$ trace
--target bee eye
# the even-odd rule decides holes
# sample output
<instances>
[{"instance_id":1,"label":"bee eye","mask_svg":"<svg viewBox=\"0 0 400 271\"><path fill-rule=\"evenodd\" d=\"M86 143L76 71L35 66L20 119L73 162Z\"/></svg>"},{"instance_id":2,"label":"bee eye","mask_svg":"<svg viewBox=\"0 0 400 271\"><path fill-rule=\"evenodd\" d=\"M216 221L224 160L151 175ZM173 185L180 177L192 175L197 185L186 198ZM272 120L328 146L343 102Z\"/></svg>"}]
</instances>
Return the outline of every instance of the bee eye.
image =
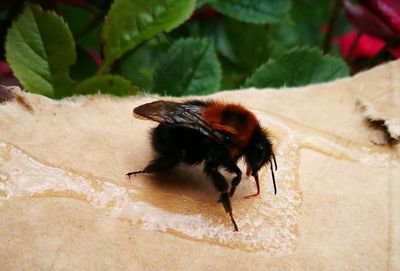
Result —
<instances>
[{"instance_id":1,"label":"bee eye","mask_svg":"<svg viewBox=\"0 0 400 271\"><path fill-rule=\"evenodd\" d=\"M263 165L261 164L264 162L265 150L264 146L261 144L259 143L255 145L255 151L256 149L255 155L255 159L258 167Z\"/></svg>"}]
</instances>

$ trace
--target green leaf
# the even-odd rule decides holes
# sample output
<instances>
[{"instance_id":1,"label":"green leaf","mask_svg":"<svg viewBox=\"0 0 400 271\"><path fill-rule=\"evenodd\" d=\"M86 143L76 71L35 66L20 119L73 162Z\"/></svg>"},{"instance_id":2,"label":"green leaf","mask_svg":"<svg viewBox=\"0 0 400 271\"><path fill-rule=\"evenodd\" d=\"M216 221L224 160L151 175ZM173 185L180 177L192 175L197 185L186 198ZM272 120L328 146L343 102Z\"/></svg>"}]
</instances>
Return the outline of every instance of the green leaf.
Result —
<instances>
[{"instance_id":1,"label":"green leaf","mask_svg":"<svg viewBox=\"0 0 400 271\"><path fill-rule=\"evenodd\" d=\"M231 49L234 55L233 59L226 54L224 54L229 60L238 65L240 69L248 71L249 73L253 71L268 59L269 55L269 40L268 31L264 26L246 23L231 19L223 20L225 32L228 41Z\"/></svg>"},{"instance_id":2,"label":"green leaf","mask_svg":"<svg viewBox=\"0 0 400 271\"><path fill-rule=\"evenodd\" d=\"M6 43L6 58L16 76L26 89L31 92L43 94L47 96L59 98L71 94L74 83L69 76L69 68L76 60L75 47L72 35L68 27L61 17L57 16L54 12L43 11L40 7L33 5L28 5L23 12L12 25L7 34Z\"/></svg>"},{"instance_id":3,"label":"green leaf","mask_svg":"<svg viewBox=\"0 0 400 271\"><path fill-rule=\"evenodd\" d=\"M155 92L162 94L166 94L176 96L191 95L208 94L219 90L221 77L221 71L220 64L217 58L212 41L209 39L192 39L179 40L171 46L166 55L160 62L155 71Z\"/></svg>"},{"instance_id":4,"label":"green leaf","mask_svg":"<svg viewBox=\"0 0 400 271\"><path fill-rule=\"evenodd\" d=\"M255 87L260 88L271 87L294 86L300 86L329 81L350 75L347 65L341 59L324 55L318 49L308 48L295 48L285 53L275 60L270 60L264 64L249 78L245 82L244 87Z\"/></svg>"},{"instance_id":5,"label":"green leaf","mask_svg":"<svg viewBox=\"0 0 400 271\"><path fill-rule=\"evenodd\" d=\"M102 34L102 38L104 46L105 65L109 65L128 51L134 48L144 41L163 31L168 32L182 23L192 14L195 6L195 0L115 0L106 18Z\"/></svg>"},{"instance_id":6,"label":"green leaf","mask_svg":"<svg viewBox=\"0 0 400 271\"><path fill-rule=\"evenodd\" d=\"M165 54L170 45L169 41L168 43L165 38L160 37L156 39L152 39L136 50L124 57L121 66L121 74L124 78L128 79L136 85L143 91L150 91L154 86L153 82L154 68L156 65Z\"/></svg>"},{"instance_id":7,"label":"green leaf","mask_svg":"<svg viewBox=\"0 0 400 271\"><path fill-rule=\"evenodd\" d=\"M102 11L99 10L95 12L94 10L87 8L82 8L82 6L76 6L65 4L59 3L62 1L58 1L57 6L57 13L61 15L68 25L70 29L73 34L76 44L86 49L90 49L89 48L98 52L100 51L100 37L102 24L104 15ZM79 61L79 55L78 58Z\"/></svg>"},{"instance_id":8,"label":"green leaf","mask_svg":"<svg viewBox=\"0 0 400 271\"><path fill-rule=\"evenodd\" d=\"M114 95L119 96L132 95L136 95L140 93L137 87L133 86L131 82L119 76L115 75L106 75L102 76L94 76L82 82L77 85L75 90L75 94L81 94L85 95L88 94L105 93Z\"/></svg>"},{"instance_id":9,"label":"green leaf","mask_svg":"<svg viewBox=\"0 0 400 271\"><path fill-rule=\"evenodd\" d=\"M286 17L288 12L290 8L290 0L205 0L207 1L202 0L200 5L208 4L220 12L235 19L246 22L253 23L275 23Z\"/></svg>"},{"instance_id":10,"label":"green leaf","mask_svg":"<svg viewBox=\"0 0 400 271\"><path fill-rule=\"evenodd\" d=\"M283 20L271 28L270 42L275 45L273 49L275 54L280 55L287 49L297 46L317 47L321 45L325 33L321 30L323 25L327 23L332 13L337 0L328 0L324 1L316 0L308 0L304 1L293 1L290 13L290 20ZM338 20L335 27L337 29L340 25Z\"/></svg>"},{"instance_id":11,"label":"green leaf","mask_svg":"<svg viewBox=\"0 0 400 271\"><path fill-rule=\"evenodd\" d=\"M209 0L197 0L196 3L196 8L201 8L201 7L209 2Z\"/></svg>"}]
</instances>

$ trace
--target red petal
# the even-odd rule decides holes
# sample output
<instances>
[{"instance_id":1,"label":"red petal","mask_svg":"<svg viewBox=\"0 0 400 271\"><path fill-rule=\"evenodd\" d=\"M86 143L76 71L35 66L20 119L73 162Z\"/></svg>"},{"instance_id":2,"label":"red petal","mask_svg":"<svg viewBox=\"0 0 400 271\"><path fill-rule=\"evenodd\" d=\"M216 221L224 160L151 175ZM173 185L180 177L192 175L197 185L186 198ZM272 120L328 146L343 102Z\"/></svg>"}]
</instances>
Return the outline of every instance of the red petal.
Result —
<instances>
[{"instance_id":1,"label":"red petal","mask_svg":"<svg viewBox=\"0 0 400 271\"><path fill-rule=\"evenodd\" d=\"M400 0L361 0L360 3L370 9L370 11L379 16L383 20L384 20L387 25L391 27L394 32L400 33Z\"/></svg>"},{"instance_id":2,"label":"red petal","mask_svg":"<svg viewBox=\"0 0 400 271\"><path fill-rule=\"evenodd\" d=\"M396 47L398 48L390 48L388 49L389 51L395 59L399 59L400 57L400 47Z\"/></svg>"},{"instance_id":3,"label":"red petal","mask_svg":"<svg viewBox=\"0 0 400 271\"><path fill-rule=\"evenodd\" d=\"M374 58L385 46L385 42L380 39L364 34L362 34L359 39L357 44L354 48L351 56L349 61L354 61L355 59L362 58ZM353 31L342 36L337 39L340 49L341 54L345 59L348 55L350 50L353 45L357 36L357 31Z\"/></svg>"},{"instance_id":4,"label":"red petal","mask_svg":"<svg viewBox=\"0 0 400 271\"><path fill-rule=\"evenodd\" d=\"M9 66L7 62L5 61L0 61L0 76L8 75L12 74L12 71Z\"/></svg>"},{"instance_id":5,"label":"red petal","mask_svg":"<svg viewBox=\"0 0 400 271\"><path fill-rule=\"evenodd\" d=\"M13 73L11 69L6 61L0 61L0 85L7 86L16 86L20 85L18 81L13 75ZM1 88L0 86L0 102L3 98L4 101L4 95L2 98Z\"/></svg>"},{"instance_id":6,"label":"red petal","mask_svg":"<svg viewBox=\"0 0 400 271\"><path fill-rule=\"evenodd\" d=\"M219 13L209 5L207 5L203 7L194 11L191 17L191 19L215 19L219 17Z\"/></svg>"},{"instance_id":7,"label":"red petal","mask_svg":"<svg viewBox=\"0 0 400 271\"><path fill-rule=\"evenodd\" d=\"M207 18L210 19L214 19L219 17L219 13L214 9L210 6L206 6L204 11Z\"/></svg>"},{"instance_id":8,"label":"red petal","mask_svg":"<svg viewBox=\"0 0 400 271\"><path fill-rule=\"evenodd\" d=\"M400 33L397 33L394 31L382 20L365 7L364 6L356 5L351 4L349 1L345 1L344 6L346 13L349 19L360 31L370 35L388 40L391 40L400 38Z\"/></svg>"},{"instance_id":9,"label":"red petal","mask_svg":"<svg viewBox=\"0 0 400 271\"><path fill-rule=\"evenodd\" d=\"M100 54L93 50L89 49L87 49L87 51L90 55L98 67L99 66L102 64L102 59L100 55Z\"/></svg>"},{"instance_id":10,"label":"red petal","mask_svg":"<svg viewBox=\"0 0 400 271\"><path fill-rule=\"evenodd\" d=\"M321 27L321 32L323 33L327 33L328 32L328 28L329 28L328 24L323 24Z\"/></svg>"}]
</instances>

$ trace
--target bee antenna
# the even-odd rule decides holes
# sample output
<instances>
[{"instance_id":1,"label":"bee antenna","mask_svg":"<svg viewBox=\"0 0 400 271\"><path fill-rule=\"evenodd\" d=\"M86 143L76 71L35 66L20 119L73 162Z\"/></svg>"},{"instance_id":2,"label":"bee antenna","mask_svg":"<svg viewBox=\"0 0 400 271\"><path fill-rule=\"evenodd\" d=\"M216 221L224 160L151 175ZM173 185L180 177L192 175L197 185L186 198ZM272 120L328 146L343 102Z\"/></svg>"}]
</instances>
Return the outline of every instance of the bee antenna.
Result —
<instances>
[{"instance_id":1,"label":"bee antenna","mask_svg":"<svg viewBox=\"0 0 400 271\"><path fill-rule=\"evenodd\" d=\"M271 159L270 161L270 169L273 181L274 190L274 194L278 193L277 192L276 183L274 174L274 170ZM276 171L277 169L277 165L275 156L273 152L272 153L272 160L274 161L275 169Z\"/></svg>"},{"instance_id":2,"label":"bee antenna","mask_svg":"<svg viewBox=\"0 0 400 271\"><path fill-rule=\"evenodd\" d=\"M275 166L275 171L278 169L276 159L274 154L272 151L272 156Z\"/></svg>"},{"instance_id":3,"label":"bee antenna","mask_svg":"<svg viewBox=\"0 0 400 271\"><path fill-rule=\"evenodd\" d=\"M273 167L271 162L270 164L270 168L272 176L274 189L274 194L278 193L277 192L276 184L275 179Z\"/></svg>"}]
</instances>

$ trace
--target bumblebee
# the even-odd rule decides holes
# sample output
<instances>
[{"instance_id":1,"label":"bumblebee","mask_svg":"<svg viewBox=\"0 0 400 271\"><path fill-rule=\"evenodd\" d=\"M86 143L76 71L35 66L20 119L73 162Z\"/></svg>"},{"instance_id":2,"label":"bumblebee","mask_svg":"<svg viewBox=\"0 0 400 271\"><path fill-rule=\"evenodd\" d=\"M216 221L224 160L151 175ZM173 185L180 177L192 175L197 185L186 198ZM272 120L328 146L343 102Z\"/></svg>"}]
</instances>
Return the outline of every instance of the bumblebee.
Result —
<instances>
[{"instance_id":1,"label":"bumblebee","mask_svg":"<svg viewBox=\"0 0 400 271\"><path fill-rule=\"evenodd\" d=\"M258 173L261 168L269 163L275 194L277 192L274 173L277 166L272 144L265 129L261 127L254 114L239 104L225 103L210 100L206 101L192 100L181 103L177 102L160 100L136 107L133 111L135 117L154 121L160 124L151 131L151 142L157 156L143 170L126 173L128 177L139 174L147 173L164 172L170 170L182 162L191 165L203 164L203 171L212 181L215 187L220 193L219 200L233 223L234 231L238 231L238 227L233 216L230 199L233 195L242 178L242 173L237 164L239 159L243 158L247 167L246 174L254 178L258 191L244 198L251 198L259 195L260 189ZM229 186L227 181L220 171L221 167L233 175Z\"/></svg>"}]
</instances>

